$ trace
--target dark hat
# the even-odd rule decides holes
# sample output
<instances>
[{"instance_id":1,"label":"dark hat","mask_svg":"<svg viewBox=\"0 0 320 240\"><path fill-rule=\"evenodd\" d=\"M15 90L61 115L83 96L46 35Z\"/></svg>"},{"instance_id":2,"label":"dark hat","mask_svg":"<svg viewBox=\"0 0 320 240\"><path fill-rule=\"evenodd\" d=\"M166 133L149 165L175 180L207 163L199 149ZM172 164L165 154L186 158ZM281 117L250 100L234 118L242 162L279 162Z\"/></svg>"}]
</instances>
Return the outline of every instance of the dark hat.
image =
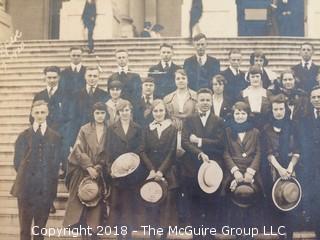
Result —
<instances>
[{"instance_id":1,"label":"dark hat","mask_svg":"<svg viewBox=\"0 0 320 240\"><path fill-rule=\"evenodd\" d=\"M149 179L143 182L143 183L140 188L140 196L143 201L148 204L154 205L160 203L166 198L168 190L168 184L164 177L159 180L153 179Z\"/></svg>"},{"instance_id":2,"label":"dark hat","mask_svg":"<svg viewBox=\"0 0 320 240\"><path fill-rule=\"evenodd\" d=\"M120 81L116 80L112 80L108 82L108 90L110 90L112 88L117 88L122 89L123 87L123 85Z\"/></svg>"},{"instance_id":3,"label":"dark hat","mask_svg":"<svg viewBox=\"0 0 320 240\"><path fill-rule=\"evenodd\" d=\"M133 185L137 184L141 182L146 178L147 174L145 167L141 164L140 157L136 154L132 152L128 152L121 155L117 158L114 161L111 166L111 175L115 181L118 186L122 186L125 187L129 185Z\"/></svg>"},{"instance_id":4,"label":"dark hat","mask_svg":"<svg viewBox=\"0 0 320 240\"><path fill-rule=\"evenodd\" d=\"M272 198L274 203L277 208L283 211L288 211L292 210L297 207L300 202L302 194L302 191L300 183L298 182L296 178L293 177L287 180L286 180L279 178L275 183L272 190Z\"/></svg>"},{"instance_id":5,"label":"dark hat","mask_svg":"<svg viewBox=\"0 0 320 240\"><path fill-rule=\"evenodd\" d=\"M83 178L79 185L78 192L78 196L81 203L88 207L94 207L97 205L101 198L101 190L97 181L98 180L93 179L89 176L88 176L84 178Z\"/></svg>"},{"instance_id":6,"label":"dark hat","mask_svg":"<svg viewBox=\"0 0 320 240\"><path fill-rule=\"evenodd\" d=\"M250 206L254 203L257 198L257 188L256 184L252 183L253 184L245 183L238 183L234 191L231 191L231 199L234 204L242 208L246 208ZM231 185L233 184L232 182Z\"/></svg>"},{"instance_id":7,"label":"dark hat","mask_svg":"<svg viewBox=\"0 0 320 240\"><path fill-rule=\"evenodd\" d=\"M151 30L155 32L159 32L163 30L165 28L163 26L159 24L155 24L155 26L154 24Z\"/></svg>"},{"instance_id":8,"label":"dark hat","mask_svg":"<svg viewBox=\"0 0 320 240\"><path fill-rule=\"evenodd\" d=\"M198 183L200 187L204 192L209 193L213 193L218 190L223 178L223 172L221 168L217 162L212 160L209 161L211 162L203 162L199 169L198 174Z\"/></svg>"}]
</instances>

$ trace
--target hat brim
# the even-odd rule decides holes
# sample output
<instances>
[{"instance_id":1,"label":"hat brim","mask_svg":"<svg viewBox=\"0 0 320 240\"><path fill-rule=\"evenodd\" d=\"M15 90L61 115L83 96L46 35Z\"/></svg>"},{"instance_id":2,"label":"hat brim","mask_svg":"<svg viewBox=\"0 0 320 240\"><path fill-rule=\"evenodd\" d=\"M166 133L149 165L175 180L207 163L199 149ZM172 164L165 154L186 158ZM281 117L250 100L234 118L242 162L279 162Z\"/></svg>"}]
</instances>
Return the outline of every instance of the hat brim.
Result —
<instances>
[{"instance_id":1,"label":"hat brim","mask_svg":"<svg viewBox=\"0 0 320 240\"><path fill-rule=\"evenodd\" d=\"M79 193L81 191L81 187L88 181L96 181L90 178L92 177L88 176L84 178L83 178L80 183L78 188L78 192L77 196L78 196L80 202L84 205L88 207L93 207L97 206L97 205L101 199L101 188L100 190L99 185L97 182L97 185L99 189L98 194L92 200L88 201L82 199Z\"/></svg>"},{"instance_id":2,"label":"hat brim","mask_svg":"<svg viewBox=\"0 0 320 240\"><path fill-rule=\"evenodd\" d=\"M274 184L272 190L272 199L274 204L279 210L287 212L288 211L290 211L296 208L299 204L301 200L302 196L302 190L301 186L299 182L296 178L292 177L290 179L286 180L279 178L277 180ZM299 197L296 202L288 204L282 204L277 201L276 192L280 186L280 185L282 181L290 181L294 183L298 186L299 190Z\"/></svg>"},{"instance_id":3,"label":"hat brim","mask_svg":"<svg viewBox=\"0 0 320 240\"><path fill-rule=\"evenodd\" d=\"M147 180L142 183L140 187L139 192L140 197L143 201L145 203L149 205L155 205L159 204L166 198L168 191L168 185L167 181L163 178L162 180L150 179ZM154 198L146 195L149 187L151 186L150 184L154 185L151 187L156 188L160 189L159 190L160 196L155 196Z\"/></svg>"},{"instance_id":4,"label":"hat brim","mask_svg":"<svg viewBox=\"0 0 320 240\"><path fill-rule=\"evenodd\" d=\"M217 162L212 160L209 161L211 162L203 162L200 167L198 171L198 182L200 189L206 193L211 194L217 191L219 188L221 184L223 177L223 172L221 168ZM215 175L217 184L216 184L213 186L208 186L204 181L204 175L205 171L209 165L211 165L210 167L214 166L216 171Z\"/></svg>"},{"instance_id":5,"label":"hat brim","mask_svg":"<svg viewBox=\"0 0 320 240\"><path fill-rule=\"evenodd\" d=\"M111 166L111 175L115 178L120 178L128 176L131 174L139 167L140 163L140 157L136 154L132 152L131 152L120 155L118 158L117 157L114 161ZM119 169L123 160L128 158L131 159L132 163L132 168L131 168L127 171L123 172L119 172Z\"/></svg>"},{"instance_id":6,"label":"hat brim","mask_svg":"<svg viewBox=\"0 0 320 240\"><path fill-rule=\"evenodd\" d=\"M251 184L245 183L240 183L237 187L235 191L231 192L232 191L228 192L231 194L231 201L236 205L242 208L247 208L253 205L253 204L257 198L258 189L256 184L255 183ZM237 196L236 191L237 193L237 188L242 185L246 185L252 188L253 190L253 192L251 196L247 198L242 198L241 196Z\"/></svg>"}]
</instances>

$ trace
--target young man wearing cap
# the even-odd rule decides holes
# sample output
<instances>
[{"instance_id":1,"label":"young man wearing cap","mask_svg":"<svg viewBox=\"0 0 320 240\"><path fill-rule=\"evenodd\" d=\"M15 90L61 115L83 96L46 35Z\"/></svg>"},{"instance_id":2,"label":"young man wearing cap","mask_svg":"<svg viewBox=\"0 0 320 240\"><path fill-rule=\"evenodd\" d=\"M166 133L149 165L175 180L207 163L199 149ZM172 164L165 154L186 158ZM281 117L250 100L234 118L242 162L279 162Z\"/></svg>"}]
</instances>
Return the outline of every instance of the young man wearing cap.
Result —
<instances>
[{"instance_id":1,"label":"young man wearing cap","mask_svg":"<svg viewBox=\"0 0 320 240\"><path fill-rule=\"evenodd\" d=\"M292 68L296 76L300 81L299 80L297 88L298 87L309 93L313 87L317 85L317 81L316 80L319 69L319 66L313 63L312 57L314 52L314 47L310 42L306 42L301 45L300 51L301 61L301 62L293 67Z\"/></svg>"},{"instance_id":2,"label":"young man wearing cap","mask_svg":"<svg viewBox=\"0 0 320 240\"><path fill-rule=\"evenodd\" d=\"M86 83L84 75L85 75L85 68L82 64L82 54L83 52L81 47L71 47L69 51L70 55L70 66L66 67L61 73L61 80L60 84L62 89L66 95L66 96L70 96L74 93L80 90L84 87Z\"/></svg>"},{"instance_id":3,"label":"young man wearing cap","mask_svg":"<svg viewBox=\"0 0 320 240\"><path fill-rule=\"evenodd\" d=\"M90 115L92 107L96 102L104 102L104 103L108 100L108 96L107 92L98 87L98 83L100 76L99 70L97 66L93 66L91 67L87 67L85 72L86 86L82 89L74 94L73 105L73 124L71 132L71 139L72 137L71 145L72 147L74 142L80 128L82 126L90 121Z\"/></svg>"},{"instance_id":4,"label":"young man wearing cap","mask_svg":"<svg viewBox=\"0 0 320 240\"><path fill-rule=\"evenodd\" d=\"M189 82L189 87L196 91L202 88L209 88L209 83L214 75L218 74L220 71L220 61L215 58L210 56L206 53L207 43L207 39L205 34L200 33L193 37L193 44L196 51L195 55L186 59L185 59L183 67L186 71L188 76Z\"/></svg>"},{"instance_id":5,"label":"young man wearing cap","mask_svg":"<svg viewBox=\"0 0 320 240\"><path fill-rule=\"evenodd\" d=\"M240 70L241 62L242 55L240 50L238 49L231 49L228 54L229 58L229 65L225 70L220 73L225 77L226 81L224 88L224 95L228 97L231 101L232 106L238 99L239 101L240 93L240 92L245 89L248 85L248 83L245 79L245 72L244 72Z\"/></svg>"},{"instance_id":6,"label":"young man wearing cap","mask_svg":"<svg viewBox=\"0 0 320 240\"><path fill-rule=\"evenodd\" d=\"M118 70L109 77L108 82L109 83L116 80L121 82L123 86L122 93L121 97L129 101L134 105L138 100L141 95L141 80L140 75L131 71L128 66L128 54L127 50L121 49L120 49L116 51L115 55L118 67Z\"/></svg>"},{"instance_id":7,"label":"young man wearing cap","mask_svg":"<svg viewBox=\"0 0 320 240\"><path fill-rule=\"evenodd\" d=\"M225 145L224 137L225 139L224 124L221 118L217 117L211 112L212 104L212 93L210 89L202 88L197 93L197 98L198 112L187 118L184 123L182 131L182 147L186 152L183 160L182 173L183 191L186 195L189 202L191 211L191 222L193 226L198 227L202 225L206 226L207 225L214 226L217 220L217 209L213 206L218 206L219 199L216 194L212 195L204 193L199 187L197 180L197 175L201 164L213 160L217 162L221 166L222 157ZM204 238L195 235L193 239L213 239L214 236L208 236Z\"/></svg>"},{"instance_id":8,"label":"young man wearing cap","mask_svg":"<svg viewBox=\"0 0 320 240\"><path fill-rule=\"evenodd\" d=\"M41 232L46 225L50 209L56 196L58 180L59 169L61 158L60 154L61 146L61 139L58 133L48 127L46 120L49 113L47 103L42 100L33 102L31 113L34 120L32 126L20 133L15 143L14 162L14 166L17 173L15 181L10 193L18 199L18 204L20 227L20 239L31 239L31 229L32 223L34 220L33 233L35 239L45 239Z\"/></svg>"},{"instance_id":9,"label":"young man wearing cap","mask_svg":"<svg viewBox=\"0 0 320 240\"><path fill-rule=\"evenodd\" d=\"M160 58L161 58L160 62L156 65L150 67L149 70L149 76L154 78L154 80L156 87L156 95L157 95L162 98L175 90L175 71L180 68L179 66L172 62L173 52L173 48L172 44L164 43L160 45Z\"/></svg>"},{"instance_id":10,"label":"young man wearing cap","mask_svg":"<svg viewBox=\"0 0 320 240\"><path fill-rule=\"evenodd\" d=\"M154 93L156 88L155 85L154 80L151 76L146 78L142 79L142 95L140 99L134 107L134 120L142 127L144 127L151 123L153 119L151 111L151 106L154 100L158 98Z\"/></svg>"},{"instance_id":11,"label":"young man wearing cap","mask_svg":"<svg viewBox=\"0 0 320 240\"><path fill-rule=\"evenodd\" d=\"M318 190L320 187L320 163L319 159L320 153L320 86L315 86L317 87L312 88L310 95L310 107L308 116L302 119L300 123L301 125L301 131L300 131L302 139L301 142L302 147L301 148L302 157L301 162L303 163L304 169L302 180L302 186L304 194L302 200L303 201L304 213L307 218L311 216L311 224L316 232L317 239L320 239L320 212L319 208L320 198L320 194Z\"/></svg>"}]
</instances>

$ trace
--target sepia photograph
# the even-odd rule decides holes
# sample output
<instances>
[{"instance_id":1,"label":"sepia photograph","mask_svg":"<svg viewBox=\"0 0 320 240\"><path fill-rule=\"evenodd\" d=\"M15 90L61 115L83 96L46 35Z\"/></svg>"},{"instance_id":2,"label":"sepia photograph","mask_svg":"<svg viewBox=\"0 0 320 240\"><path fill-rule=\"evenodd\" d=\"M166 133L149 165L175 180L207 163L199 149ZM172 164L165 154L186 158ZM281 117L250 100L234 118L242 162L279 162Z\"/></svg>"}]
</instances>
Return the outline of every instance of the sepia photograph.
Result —
<instances>
[{"instance_id":1,"label":"sepia photograph","mask_svg":"<svg viewBox=\"0 0 320 240\"><path fill-rule=\"evenodd\" d=\"M0 239L7 240L117 240L254 240L320 240L320 24L320 0L0 0Z\"/></svg>"}]
</instances>

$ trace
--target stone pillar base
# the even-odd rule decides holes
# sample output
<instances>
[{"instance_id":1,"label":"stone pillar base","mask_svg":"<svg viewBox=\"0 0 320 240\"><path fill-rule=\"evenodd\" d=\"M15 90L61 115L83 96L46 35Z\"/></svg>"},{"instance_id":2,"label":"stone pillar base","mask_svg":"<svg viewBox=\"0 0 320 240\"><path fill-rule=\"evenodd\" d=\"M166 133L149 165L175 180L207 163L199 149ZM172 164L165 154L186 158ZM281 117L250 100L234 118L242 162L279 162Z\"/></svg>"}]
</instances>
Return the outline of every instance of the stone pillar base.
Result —
<instances>
[{"instance_id":1,"label":"stone pillar base","mask_svg":"<svg viewBox=\"0 0 320 240\"><path fill-rule=\"evenodd\" d=\"M12 35L12 25L11 16L2 10L0 8L0 42L3 42L9 40L11 35Z\"/></svg>"}]
</instances>

